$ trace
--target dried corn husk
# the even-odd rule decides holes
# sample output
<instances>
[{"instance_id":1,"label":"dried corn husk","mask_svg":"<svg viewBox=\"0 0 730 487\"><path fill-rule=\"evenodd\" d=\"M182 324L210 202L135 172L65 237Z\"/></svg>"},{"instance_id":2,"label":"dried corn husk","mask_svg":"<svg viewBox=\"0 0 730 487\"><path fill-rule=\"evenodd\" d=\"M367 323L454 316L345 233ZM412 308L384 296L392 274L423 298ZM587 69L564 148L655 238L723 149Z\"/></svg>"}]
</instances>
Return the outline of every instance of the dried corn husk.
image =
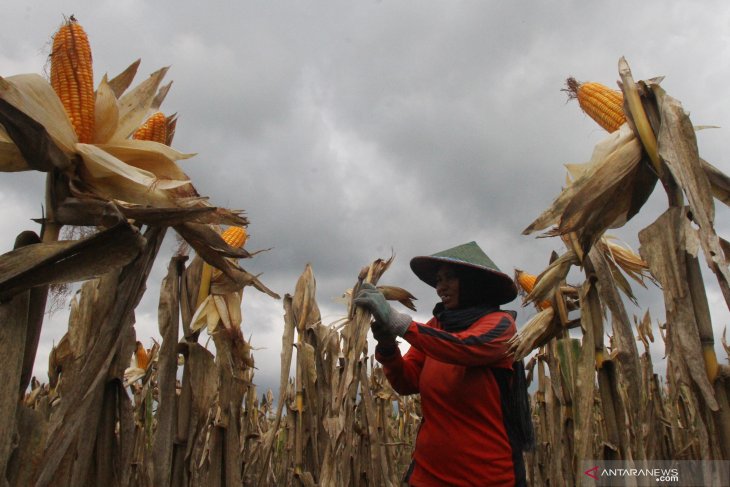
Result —
<instances>
[{"instance_id":1,"label":"dried corn husk","mask_svg":"<svg viewBox=\"0 0 730 487\"><path fill-rule=\"evenodd\" d=\"M535 284L533 288L525 297L523 301L523 305L535 302L537 303L552 299L557 287L564 281L570 270L571 266L579 264L575 251L568 251L550 264L542 273L537 276Z\"/></svg>"},{"instance_id":2,"label":"dried corn husk","mask_svg":"<svg viewBox=\"0 0 730 487\"><path fill-rule=\"evenodd\" d=\"M0 97L40 124L46 129L53 140L65 153L70 154L75 152L74 146L78 141L75 132L60 100L46 79L36 74L23 74L4 78L0 77Z\"/></svg>"},{"instance_id":3,"label":"dried corn husk","mask_svg":"<svg viewBox=\"0 0 730 487\"><path fill-rule=\"evenodd\" d=\"M582 250L586 253L606 229L621 226L636 214L653 190L657 179L642 161L642 147L627 124L607 137L597 145L590 162L582 168L570 165L571 173L578 177L564 189L560 195L546 211L524 230L522 234L528 234L545 229L552 225L558 224L548 235L565 235L573 232L577 233Z\"/></svg>"},{"instance_id":4,"label":"dried corn husk","mask_svg":"<svg viewBox=\"0 0 730 487\"><path fill-rule=\"evenodd\" d=\"M638 335L637 338L643 343L646 350L648 352L650 344L654 342L654 337L651 316L648 309L643 316L641 320L635 320Z\"/></svg>"},{"instance_id":5,"label":"dried corn husk","mask_svg":"<svg viewBox=\"0 0 730 487\"><path fill-rule=\"evenodd\" d=\"M119 121L117 129L113 135L112 140L123 140L129 138L132 134L144 121L149 114L160 84L167 72L169 68L165 67L151 74L147 79L119 98Z\"/></svg>"},{"instance_id":6,"label":"dried corn husk","mask_svg":"<svg viewBox=\"0 0 730 487\"><path fill-rule=\"evenodd\" d=\"M510 339L509 344L508 352L514 355L514 361L521 360L529 354L533 350L543 345L553 338L560 329L556 324L554 319L555 313L554 308L550 307L537 313L526 323L521 328L515 336Z\"/></svg>"},{"instance_id":7,"label":"dried corn husk","mask_svg":"<svg viewBox=\"0 0 730 487\"><path fill-rule=\"evenodd\" d=\"M108 81L109 85L117 99L124 93L131 84L138 71L139 66L141 63L141 59L137 59L120 73Z\"/></svg>"},{"instance_id":8,"label":"dried corn husk","mask_svg":"<svg viewBox=\"0 0 730 487\"><path fill-rule=\"evenodd\" d=\"M630 277L644 287L646 287L643 279L647 279L656 284L656 282L651 274L647 263L637 254L626 245L620 245L615 238L604 235L601 239L598 247L605 257L612 261Z\"/></svg>"},{"instance_id":9,"label":"dried corn husk","mask_svg":"<svg viewBox=\"0 0 730 487\"><path fill-rule=\"evenodd\" d=\"M18 148L10 138L2 125L0 125L0 172L16 172L30 170L31 168L26 161Z\"/></svg>"},{"instance_id":10,"label":"dried corn husk","mask_svg":"<svg viewBox=\"0 0 730 487\"><path fill-rule=\"evenodd\" d=\"M108 142L115 132L118 126L119 116L119 108L117 99L105 76L100 83L96 91L95 104L95 122L94 143L98 144Z\"/></svg>"}]
</instances>

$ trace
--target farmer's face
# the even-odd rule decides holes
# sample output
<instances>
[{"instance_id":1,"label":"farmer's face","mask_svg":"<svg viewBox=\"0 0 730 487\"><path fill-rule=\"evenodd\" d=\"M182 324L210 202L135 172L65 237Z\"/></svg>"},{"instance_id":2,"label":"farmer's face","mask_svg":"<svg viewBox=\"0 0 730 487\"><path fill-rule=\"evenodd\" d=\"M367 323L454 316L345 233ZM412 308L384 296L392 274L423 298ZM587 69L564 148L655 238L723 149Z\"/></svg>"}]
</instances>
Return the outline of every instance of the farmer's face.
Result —
<instances>
[{"instance_id":1,"label":"farmer's face","mask_svg":"<svg viewBox=\"0 0 730 487\"><path fill-rule=\"evenodd\" d=\"M454 309L458 307L459 291L459 281L453 268L447 265L442 265L437 272L436 277L436 291L446 309Z\"/></svg>"}]
</instances>

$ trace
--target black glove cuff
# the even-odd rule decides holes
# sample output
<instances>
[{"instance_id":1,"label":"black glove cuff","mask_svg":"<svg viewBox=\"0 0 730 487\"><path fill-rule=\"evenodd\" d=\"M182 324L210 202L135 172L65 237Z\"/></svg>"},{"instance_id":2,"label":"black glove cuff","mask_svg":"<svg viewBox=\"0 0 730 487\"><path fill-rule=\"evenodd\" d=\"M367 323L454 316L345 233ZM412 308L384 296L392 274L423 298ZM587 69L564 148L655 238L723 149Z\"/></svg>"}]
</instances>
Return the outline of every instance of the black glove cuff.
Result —
<instances>
[{"instance_id":1,"label":"black glove cuff","mask_svg":"<svg viewBox=\"0 0 730 487\"><path fill-rule=\"evenodd\" d=\"M398 352L398 347L397 343L393 340L392 342L382 342L384 343L379 342L376 344L375 351L378 355L385 357L390 357L394 355Z\"/></svg>"}]
</instances>

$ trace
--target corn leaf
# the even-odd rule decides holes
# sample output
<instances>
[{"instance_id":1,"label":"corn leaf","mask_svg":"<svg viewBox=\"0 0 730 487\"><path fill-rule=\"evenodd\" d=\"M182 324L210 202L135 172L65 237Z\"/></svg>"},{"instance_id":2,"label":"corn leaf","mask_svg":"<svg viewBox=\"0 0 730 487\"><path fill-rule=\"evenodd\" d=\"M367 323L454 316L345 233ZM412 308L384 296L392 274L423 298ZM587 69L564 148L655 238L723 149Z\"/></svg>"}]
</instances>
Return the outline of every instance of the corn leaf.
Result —
<instances>
[{"instance_id":1,"label":"corn leaf","mask_svg":"<svg viewBox=\"0 0 730 487\"><path fill-rule=\"evenodd\" d=\"M4 78L0 77L0 98L6 101L44 127L56 144L67 154L73 153L75 144L78 140L72 125L60 100L48 82L38 74L23 74Z\"/></svg>"},{"instance_id":2,"label":"corn leaf","mask_svg":"<svg viewBox=\"0 0 730 487\"><path fill-rule=\"evenodd\" d=\"M125 223L80 240L33 244L10 252L0 256L0 299L4 300L28 288L46 284L72 282L84 280L99 276L111 269L124 266L137 256L143 244L144 240L136 230Z\"/></svg>"},{"instance_id":3,"label":"corn leaf","mask_svg":"<svg viewBox=\"0 0 730 487\"><path fill-rule=\"evenodd\" d=\"M725 204L730 206L730 177L729 177L717 168L708 162L702 159L700 159L701 164L710 184L713 196Z\"/></svg>"},{"instance_id":4,"label":"corn leaf","mask_svg":"<svg viewBox=\"0 0 730 487\"><path fill-rule=\"evenodd\" d=\"M626 400L628 414L633 418L632 422L636 424L639 420L637 414L641 407L640 401L641 393L640 387L641 379L640 365L638 359L638 351L632 327L622 299L615 284L617 275L621 280L621 284L627 288L623 291L636 303L628 283L618 269L611 265L611 261L605 258L603 253L598 248L594 247L589 254L590 262L596 274L600 301L610 311L613 336L615 343L614 352L623 383L629 393Z\"/></svg>"},{"instance_id":5,"label":"corn leaf","mask_svg":"<svg viewBox=\"0 0 730 487\"><path fill-rule=\"evenodd\" d=\"M21 155L26 166L31 169L46 172L51 171L54 167L62 169L68 168L71 164L71 160L54 141L42 125L4 99L0 98L0 124L4 126L4 133L12 142ZM0 162L1 167L7 166L13 170L23 169L18 167L21 163L17 159L17 154L8 146L8 142L4 142L5 149L2 151L8 154L8 159Z\"/></svg>"},{"instance_id":6,"label":"corn leaf","mask_svg":"<svg viewBox=\"0 0 730 487\"><path fill-rule=\"evenodd\" d=\"M660 284L664 295L670 342L675 347L680 347L676 356L686 363L688 376L698 387L710 409L717 410L718 406L706 374L693 304L686 271L685 238L689 225L682 208L670 208L653 223L639 233L640 247L640 255L648 263L653 274Z\"/></svg>"},{"instance_id":7,"label":"corn leaf","mask_svg":"<svg viewBox=\"0 0 730 487\"><path fill-rule=\"evenodd\" d=\"M178 344L180 280L183 269L184 258L175 256L170 259L167 273L160 287L160 301L158 313L158 324L162 342L158 355L157 369L158 403L157 410L154 443L152 450L152 460L155 465L153 485L169 485L172 472L172 455L170 455L175 437L177 409L176 377L177 373L177 353L175 349Z\"/></svg>"},{"instance_id":8,"label":"corn leaf","mask_svg":"<svg viewBox=\"0 0 730 487\"><path fill-rule=\"evenodd\" d=\"M675 179L683 190L689 202L692 219L696 222L701 245L707 266L712 270L716 277L726 303L730 306L730 269L719 238L714 227L714 205L710 183L700 161L695 133L688 116L684 111L679 101L665 94L659 86L653 86L654 92L657 97L662 120L661 128L658 135L659 145L659 152Z\"/></svg>"},{"instance_id":9,"label":"corn leaf","mask_svg":"<svg viewBox=\"0 0 730 487\"><path fill-rule=\"evenodd\" d=\"M160 190L176 188L190 183L186 180L180 180L160 179L152 172L132 166L121 160L111 154L96 146L88 144L77 144L77 149L83 160L88 174L91 178L98 179L108 178L112 176L118 176L127 181L143 187L146 191L154 188ZM122 193L125 188L119 188Z\"/></svg>"},{"instance_id":10,"label":"corn leaf","mask_svg":"<svg viewBox=\"0 0 730 487\"><path fill-rule=\"evenodd\" d=\"M128 218L133 219L142 223L151 225L174 226L187 222L202 223L222 223L216 217L215 207L173 208L152 208L139 205L134 205L121 202L117 202L115 206L121 214Z\"/></svg>"},{"instance_id":11,"label":"corn leaf","mask_svg":"<svg viewBox=\"0 0 730 487\"><path fill-rule=\"evenodd\" d=\"M220 294L238 290L242 287L249 285L270 296L279 299L279 295L268 288L255 276L242 269L224 257L247 257L251 255L244 249L231 247L208 225L187 222L174 227L183 239L193 247L200 258L215 268L221 270L227 278L220 283L212 283L211 291Z\"/></svg>"},{"instance_id":12,"label":"corn leaf","mask_svg":"<svg viewBox=\"0 0 730 487\"><path fill-rule=\"evenodd\" d=\"M136 74L142 59L137 59L123 71L108 82L109 86L112 90L116 98L119 99L126 90L131 84Z\"/></svg>"},{"instance_id":13,"label":"corn leaf","mask_svg":"<svg viewBox=\"0 0 730 487\"><path fill-rule=\"evenodd\" d=\"M283 301L285 313L284 322L284 331L282 335L281 361L280 368L280 382L278 404L272 427L273 431L278 431L281 420L284 404L286 401L286 394L293 353L295 332L296 326L292 308L292 296L287 294ZM267 465L271 456L275 437L272 434L267 440L263 452L264 464ZM262 469L259 473L257 480L256 485L260 487L264 485L266 470Z\"/></svg>"},{"instance_id":14,"label":"corn leaf","mask_svg":"<svg viewBox=\"0 0 730 487\"><path fill-rule=\"evenodd\" d=\"M535 349L543 345L556 336L560 329L556 326L554 318L555 312L553 308L549 307L539 312L532 317L523 325L518 332L509 342L508 352L513 354L515 361L521 360L528 355Z\"/></svg>"},{"instance_id":15,"label":"corn leaf","mask_svg":"<svg viewBox=\"0 0 730 487\"><path fill-rule=\"evenodd\" d=\"M296 283L294 296L292 304L292 308L297 329L299 333L304 333L305 329L313 326L321 321L321 315L317 304L314 298L316 291L316 281L310 264L307 264L304 271Z\"/></svg>"},{"instance_id":16,"label":"corn leaf","mask_svg":"<svg viewBox=\"0 0 730 487\"><path fill-rule=\"evenodd\" d=\"M23 157L19 149L8 135L3 126L4 125L0 125L0 172L17 172L30 170L31 168Z\"/></svg>"},{"instance_id":17,"label":"corn leaf","mask_svg":"<svg viewBox=\"0 0 730 487\"><path fill-rule=\"evenodd\" d=\"M194 313L190 322L190 332L196 332L203 328L208 326L208 316L212 313L216 315L214 319L217 323L217 311L213 302L212 296L209 295L199 306Z\"/></svg>"},{"instance_id":18,"label":"corn leaf","mask_svg":"<svg viewBox=\"0 0 730 487\"><path fill-rule=\"evenodd\" d=\"M151 111L155 111L159 110L159 109L170 90L173 82L171 81L160 88L157 93L151 104L150 109Z\"/></svg>"},{"instance_id":19,"label":"corn leaf","mask_svg":"<svg viewBox=\"0 0 730 487\"><path fill-rule=\"evenodd\" d=\"M97 87L95 98L95 122L94 143L105 143L112 137L118 127L119 117L119 110L117 98L108 83L105 76Z\"/></svg>"},{"instance_id":20,"label":"corn leaf","mask_svg":"<svg viewBox=\"0 0 730 487\"><path fill-rule=\"evenodd\" d=\"M175 185L175 197L195 197L199 196L188 177L174 161L193 156L180 153L163 144L149 141L127 140L112 144L102 144L97 147L128 165L153 174L161 182L177 181L185 183Z\"/></svg>"}]
</instances>

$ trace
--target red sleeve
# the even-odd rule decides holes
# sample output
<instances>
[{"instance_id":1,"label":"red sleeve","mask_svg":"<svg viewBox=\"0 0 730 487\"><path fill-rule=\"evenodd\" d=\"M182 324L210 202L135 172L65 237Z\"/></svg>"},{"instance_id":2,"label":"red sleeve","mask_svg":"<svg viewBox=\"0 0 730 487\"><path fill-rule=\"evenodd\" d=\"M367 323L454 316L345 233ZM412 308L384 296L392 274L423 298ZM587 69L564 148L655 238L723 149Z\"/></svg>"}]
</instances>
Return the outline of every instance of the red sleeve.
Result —
<instances>
[{"instance_id":1,"label":"red sleeve","mask_svg":"<svg viewBox=\"0 0 730 487\"><path fill-rule=\"evenodd\" d=\"M445 363L467 366L475 366L482 365L511 367L512 357L507 355L507 342L516 332L516 326L511 315L506 312L494 312L481 318L466 330L455 333L451 333L432 326L412 322L404 337L414 348L424 355Z\"/></svg>"},{"instance_id":2,"label":"red sleeve","mask_svg":"<svg viewBox=\"0 0 730 487\"><path fill-rule=\"evenodd\" d=\"M385 355L376 350L375 359L382 364L386 377L393 388L398 394L405 395L419 393L419 383L420 375L425 357L422 352L412 347L402 356L399 349L396 346L392 353Z\"/></svg>"}]
</instances>

